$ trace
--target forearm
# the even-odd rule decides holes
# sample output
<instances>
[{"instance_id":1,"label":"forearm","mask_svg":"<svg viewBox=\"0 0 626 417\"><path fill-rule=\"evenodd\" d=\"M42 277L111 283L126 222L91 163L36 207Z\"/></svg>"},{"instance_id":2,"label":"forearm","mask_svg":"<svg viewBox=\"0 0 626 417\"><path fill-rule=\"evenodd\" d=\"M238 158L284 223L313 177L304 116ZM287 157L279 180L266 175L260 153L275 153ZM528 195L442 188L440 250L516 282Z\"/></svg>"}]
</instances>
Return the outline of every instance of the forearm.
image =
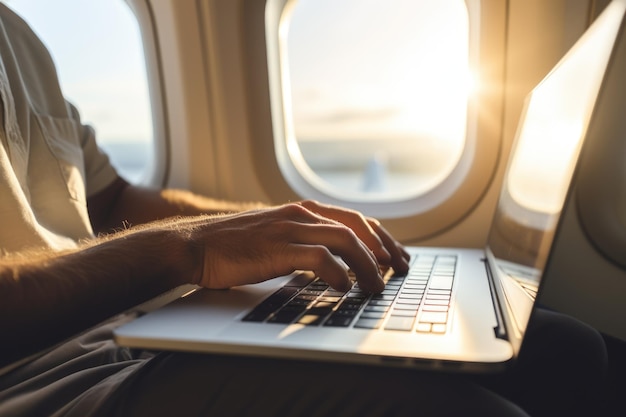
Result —
<instances>
[{"instance_id":1,"label":"forearm","mask_svg":"<svg viewBox=\"0 0 626 417\"><path fill-rule=\"evenodd\" d=\"M102 238L77 250L61 253L43 252L8 258L0 258L0 331L2 335L2 359L13 358L40 349L70 336L98 323L103 320L179 285L194 278L191 275L195 262L186 243L171 231L148 228L138 231L130 230L113 237Z\"/></svg>"},{"instance_id":2,"label":"forearm","mask_svg":"<svg viewBox=\"0 0 626 417\"><path fill-rule=\"evenodd\" d=\"M93 226L96 233L119 229L123 227L138 225L175 216L192 216L206 214L211 215L227 213L234 213L262 207L263 204L255 202L233 202L209 198L183 190L173 189L161 190L132 185L119 181L102 194L91 199L89 208ZM103 214L101 211L102 207L107 207Z\"/></svg>"}]
</instances>

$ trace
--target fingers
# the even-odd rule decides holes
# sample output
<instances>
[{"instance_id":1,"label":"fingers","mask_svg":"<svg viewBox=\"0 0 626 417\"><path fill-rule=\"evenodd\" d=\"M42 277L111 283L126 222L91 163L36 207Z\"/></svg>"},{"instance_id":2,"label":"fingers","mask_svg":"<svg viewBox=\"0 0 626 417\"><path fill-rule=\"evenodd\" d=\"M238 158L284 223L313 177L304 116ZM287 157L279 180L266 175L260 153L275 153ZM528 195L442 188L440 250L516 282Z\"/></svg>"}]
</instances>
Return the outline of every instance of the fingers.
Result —
<instances>
[{"instance_id":1,"label":"fingers","mask_svg":"<svg viewBox=\"0 0 626 417\"><path fill-rule=\"evenodd\" d=\"M397 272L403 273L408 270L408 263L410 256L402 247L380 224L380 222L372 218L366 218L360 213L356 211L332 206L324 205L317 202L308 200L299 203L304 207L327 218L336 220L351 228L373 253L381 264L392 266Z\"/></svg>"},{"instance_id":2,"label":"fingers","mask_svg":"<svg viewBox=\"0 0 626 417\"><path fill-rule=\"evenodd\" d=\"M314 201L304 201L299 204L314 214L319 215L319 222L327 222L333 220L352 231L357 236L355 241L349 241L337 242L330 250L353 247L364 244L375 257L375 261L385 265L390 265L396 272L403 273L408 272L410 256L404 249L381 225L376 219L366 218L359 212L342 208L324 205ZM353 269L361 286L368 291L376 291L372 288L383 288L378 280L373 278L366 270L360 270L352 266L359 263L350 264L345 255L341 254L348 262ZM327 231L320 235L320 231L312 228L307 235L313 237L311 243L321 243L326 236Z\"/></svg>"},{"instance_id":3,"label":"fingers","mask_svg":"<svg viewBox=\"0 0 626 417\"><path fill-rule=\"evenodd\" d=\"M346 266L354 272L360 287L365 291L377 293L383 290L385 285L380 274L379 263L392 266L399 271L405 271L409 255L376 220L366 218L358 212L323 205L313 202L305 202L223 216L195 219L184 224L191 229L190 237L194 247L200 245L204 254L200 284L210 288L224 288L263 281L298 270L311 270L337 290L346 291L351 285Z\"/></svg>"},{"instance_id":4,"label":"fingers","mask_svg":"<svg viewBox=\"0 0 626 417\"><path fill-rule=\"evenodd\" d=\"M410 254L383 228L378 220L370 218L367 218L369 225L379 237L387 250L390 254L391 258L390 265L396 272L403 274L407 272L409 268Z\"/></svg>"},{"instance_id":5,"label":"fingers","mask_svg":"<svg viewBox=\"0 0 626 417\"><path fill-rule=\"evenodd\" d=\"M366 291L378 293L384 289L384 282L381 276L377 260L371 252L352 230L341 224L303 224L294 228L293 240L300 243L297 246L302 252L293 257L295 267L295 260L317 274L337 290L347 290L351 286L345 266L347 264L354 273L361 288ZM341 264L334 256L338 256L344 260L345 264ZM303 269L303 267L297 267L296 269ZM337 270L338 265L342 270Z\"/></svg>"},{"instance_id":6,"label":"fingers","mask_svg":"<svg viewBox=\"0 0 626 417\"><path fill-rule=\"evenodd\" d=\"M384 246L382 241L369 224L361 213L352 210L331 206L321 204L315 201L308 200L299 203L304 207L315 213L317 213L324 217L338 221L352 229L359 237L372 251L381 262L387 264L390 260L390 254Z\"/></svg>"},{"instance_id":7,"label":"fingers","mask_svg":"<svg viewBox=\"0 0 626 417\"><path fill-rule=\"evenodd\" d=\"M285 259L290 259L291 265L301 265L295 269L308 270L312 271L335 289L339 291L347 291L353 286L344 264L339 261L327 247L320 245L308 245L294 244L287 247L285 253ZM375 293L381 292L384 288L384 282L377 272L372 273L371 267L369 271L364 269L360 274L359 285L364 291Z\"/></svg>"}]
</instances>

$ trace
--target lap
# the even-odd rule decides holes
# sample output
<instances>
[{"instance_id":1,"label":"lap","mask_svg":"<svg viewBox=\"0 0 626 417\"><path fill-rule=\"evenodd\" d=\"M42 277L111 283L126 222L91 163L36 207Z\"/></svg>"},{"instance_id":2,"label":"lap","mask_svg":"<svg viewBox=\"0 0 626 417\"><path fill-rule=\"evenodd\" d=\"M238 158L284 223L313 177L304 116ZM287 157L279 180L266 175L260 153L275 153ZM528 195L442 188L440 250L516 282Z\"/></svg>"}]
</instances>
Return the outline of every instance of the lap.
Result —
<instances>
[{"instance_id":1,"label":"lap","mask_svg":"<svg viewBox=\"0 0 626 417\"><path fill-rule=\"evenodd\" d=\"M146 356L118 346L111 339L112 329L133 317L120 316L71 340L54 347L30 362L0 377L0 416L77 416L88 417L116 391L121 383L145 364Z\"/></svg>"},{"instance_id":2,"label":"lap","mask_svg":"<svg viewBox=\"0 0 626 417\"><path fill-rule=\"evenodd\" d=\"M135 379L126 391L120 393L115 410L108 410L109 415L132 416L255 416L259 415L278 416L327 416L331 415L352 416L459 416L464 415L501 416L520 416L525 415L519 408L501 397L464 377L407 370L293 360L176 353L161 355L153 360Z\"/></svg>"}]
</instances>

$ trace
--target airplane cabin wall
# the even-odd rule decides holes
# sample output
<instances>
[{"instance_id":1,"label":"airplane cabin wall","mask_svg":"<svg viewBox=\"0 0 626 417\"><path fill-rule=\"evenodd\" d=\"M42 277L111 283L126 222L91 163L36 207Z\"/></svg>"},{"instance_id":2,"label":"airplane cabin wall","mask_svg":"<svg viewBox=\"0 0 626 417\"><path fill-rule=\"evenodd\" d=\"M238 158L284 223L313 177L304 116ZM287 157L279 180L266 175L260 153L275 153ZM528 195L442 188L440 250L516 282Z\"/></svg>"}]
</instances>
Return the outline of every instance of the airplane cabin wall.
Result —
<instances>
[{"instance_id":1,"label":"airplane cabin wall","mask_svg":"<svg viewBox=\"0 0 626 417\"><path fill-rule=\"evenodd\" d=\"M166 186L181 187L220 198L276 204L301 199L287 184L277 167L271 147L273 143L265 54L265 5L263 1L245 0L126 0L132 3L147 2L153 21L156 54L159 63L152 76L163 94L162 119L166 121L160 141L165 144L169 158L163 182ZM521 110L524 97L558 60L586 27L590 0L511 0L499 10L502 27L484 35L495 37L504 44L506 55L494 57L504 62L494 63L503 67L502 87L502 114L492 116L502 121L501 151L498 156L496 172L481 200L459 221L435 235L420 239L404 239L406 243L482 247L486 239L488 222L494 208L500 181ZM400 235L410 219L385 223L392 233Z\"/></svg>"},{"instance_id":2,"label":"airplane cabin wall","mask_svg":"<svg viewBox=\"0 0 626 417\"><path fill-rule=\"evenodd\" d=\"M162 125L156 131L157 139L168 158L155 182L170 186L187 188L213 196L238 200L259 200L271 204L301 198L288 188L272 160L274 153L265 151L272 143L271 117L267 93L267 70L256 57L266 55L264 33L264 2L249 0L128 0L138 16L144 32L155 118ZM439 235L421 242L429 244L462 244L470 242L472 246L482 246L486 236L486 223L493 209L502 172L516 129L524 97L587 28L592 1L588 0L510 0L501 15L503 31L484 35L502 38L506 54L499 58L504 69L502 96L503 148L499 158L498 170L488 192L478 206L462 221Z\"/></svg>"}]
</instances>

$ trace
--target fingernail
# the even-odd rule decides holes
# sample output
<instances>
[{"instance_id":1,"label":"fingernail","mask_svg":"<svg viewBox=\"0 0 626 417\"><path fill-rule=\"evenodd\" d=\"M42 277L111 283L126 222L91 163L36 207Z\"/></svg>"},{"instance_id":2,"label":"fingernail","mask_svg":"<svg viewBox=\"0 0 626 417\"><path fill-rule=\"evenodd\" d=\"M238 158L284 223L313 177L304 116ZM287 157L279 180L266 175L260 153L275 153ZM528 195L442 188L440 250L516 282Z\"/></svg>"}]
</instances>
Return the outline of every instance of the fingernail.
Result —
<instances>
[{"instance_id":1,"label":"fingernail","mask_svg":"<svg viewBox=\"0 0 626 417\"><path fill-rule=\"evenodd\" d=\"M385 285L384 279L382 275L381 275L379 271L378 278L382 287L386 286Z\"/></svg>"}]
</instances>

